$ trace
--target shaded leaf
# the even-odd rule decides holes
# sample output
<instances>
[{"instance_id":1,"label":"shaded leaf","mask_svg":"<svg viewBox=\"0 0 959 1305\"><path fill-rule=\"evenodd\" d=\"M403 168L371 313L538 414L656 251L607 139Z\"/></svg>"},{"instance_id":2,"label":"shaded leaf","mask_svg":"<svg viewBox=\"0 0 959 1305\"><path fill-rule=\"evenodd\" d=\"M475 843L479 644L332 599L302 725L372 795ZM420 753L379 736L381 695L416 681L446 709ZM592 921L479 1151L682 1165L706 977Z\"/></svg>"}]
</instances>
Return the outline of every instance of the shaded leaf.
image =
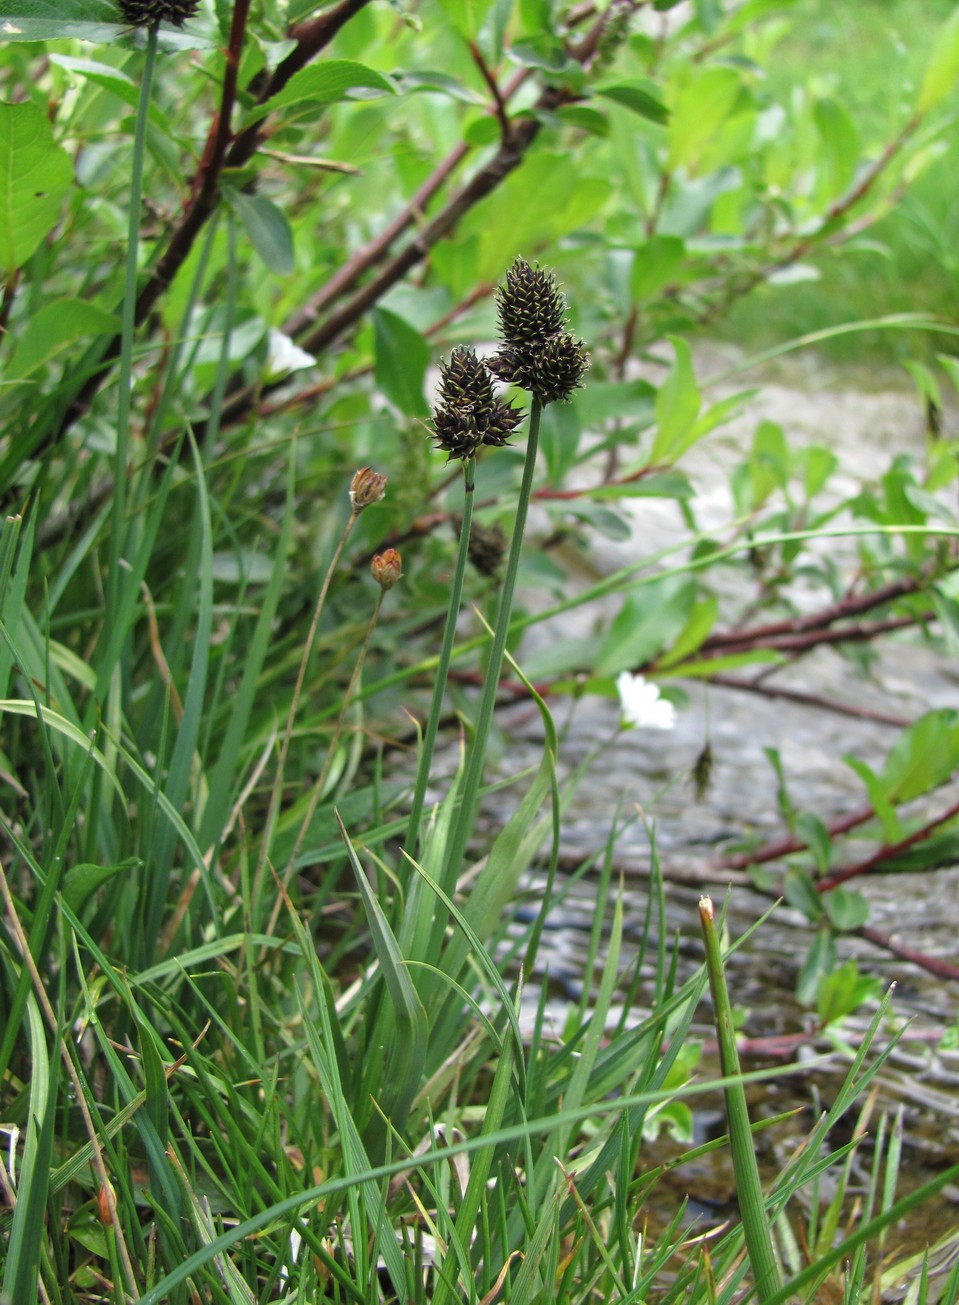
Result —
<instances>
[{"instance_id":1,"label":"shaded leaf","mask_svg":"<svg viewBox=\"0 0 959 1305\"><path fill-rule=\"evenodd\" d=\"M423 417L430 411L424 392L425 375L430 359L430 347L420 333L403 318L386 309L378 308L373 313L375 363L375 380L391 402L405 415Z\"/></svg>"},{"instance_id":2,"label":"shaded leaf","mask_svg":"<svg viewBox=\"0 0 959 1305\"><path fill-rule=\"evenodd\" d=\"M924 114L940 103L948 96L959 77L959 10L955 10L946 21L933 47L933 54L927 67L917 104L917 111Z\"/></svg>"},{"instance_id":3,"label":"shaded leaf","mask_svg":"<svg viewBox=\"0 0 959 1305\"><path fill-rule=\"evenodd\" d=\"M278 275L290 275L295 267L292 234L287 218L279 207L264 197L234 190L229 192L230 202L239 216L250 242L268 269Z\"/></svg>"},{"instance_id":4,"label":"shaded leaf","mask_svg":"<svg viewBox=\"0 0 959 1305\"><path fill-rule=\"evenodd\" d=\"M685 256L685 243L680 237L656 235L652 237L635 252L630 279L630 292L633 300L641 303L655 296L658 292L675 279L682 267Z\"/></svg>"},{"instance_id":5,"label":"shaded leaf","mask_svg":"<svg viewBox=\"0 0 959 1305\"><path fill-rule=\"evenodd\" d=\"M355 91L375 92L384 95L396 93L392 83L384 76L373 69L352 61L328 60L302 69L291 77L285 87L257 110L255 118L280 108L302 103L320 106L343 100Z\"/></svg>"},{"instance_id":6,"label":"shaded leaf","mask_svg":"<svg viewBox=\"0 0 959 1305\"><path fill-rule=\"evenodd\" d=\"M116 316L91 303L77 299L62 299L45 303L24 326L18 340L6 372L7 379L18 379L26 377L54 358L59 352L80 340L88 340L97 335L113 334L119 331L120 324Z\"/></svg>"},{"instance_id":7,"label":"shaded leaf","mask_svg":"<svg viewBox=\"0 0 959 1305\"><path fill-rule=\"evenodd\" d=\"M55 143L51 124L39 108L30 103L12 104L0 103L0 267L11 271L23 265L55 225L59 217L62 198L74 184L73 168L69 156Z\"/></svg>"},{"instance_id":8,"label":"shaded leaf","mask_svg":"<svg viewBox=\"0 0 959 1305\"><path fill-rule=\"evenodd\" d=\"M669 110L659 97L659 88L653 83L644 79L634 81L608 84L596 87L594 93L608 99L653 122L663 125L669 121Z\"/></svg>"},{"instance_id":9,"label":"shaded leaf","mask_svg":"<svg viewBox=\"0 0 959 1305\"><path fill-rule=\"evenodd\" d=\"M658 429L650 455L651 463L674 460L685 445L685 438L693 428L700 410L701 400L694 373L690 345L680 337L670 337L675 356L674 365L657 393L655 407Z\"/></svg>"},{"instance_id":10,"label":"shaded leaf","mask_svg":"<svg viewBox=\"0 0 959 1305\"><path fill-rule=\"evenodd\" d=\"M628 598L613 622L597 654L594 670L598 675L609 676L647 664L680 633L686 624L696 593L696 584L687 577L672 576L653 582Z\"/></svg>"}]
</instances>

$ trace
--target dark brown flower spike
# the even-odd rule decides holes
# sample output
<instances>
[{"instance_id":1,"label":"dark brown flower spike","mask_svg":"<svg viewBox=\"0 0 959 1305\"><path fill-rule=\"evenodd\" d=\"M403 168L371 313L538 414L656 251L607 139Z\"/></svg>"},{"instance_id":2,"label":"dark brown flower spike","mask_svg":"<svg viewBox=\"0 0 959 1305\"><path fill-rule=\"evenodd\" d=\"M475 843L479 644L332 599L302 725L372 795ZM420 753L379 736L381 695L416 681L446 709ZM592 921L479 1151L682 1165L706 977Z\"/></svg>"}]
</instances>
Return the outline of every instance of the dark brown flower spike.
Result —
<instances>
[{"instance_id":1,"label":"dark brown flower spike","mask_svg":"<svg viewBox=\"0 0 959 1305\"><path fill-rule=\"evenodd\" d=\"M448 454L448 460L471 458L483 445L498 447L503 445L524 419L524 413L495 398L489 373L472 348L462 346L453 350L449 362L441 365L440 398L433 415L433 429L438 447Z\"/></svg>"},{"instance_id":2,"label":"dark brown flower spike","mask_svg":"<svg viewBox=\"0 0 959 1305\"><path fill-rule=\"evenodd\" d=\"M567 401L575 389L580 387L590 361L584 342L575 338L566 328L566 300L558 288L552 273L533 267L523 258L517 256L497 294L497 308L504 342L499 352L487 362L488 369L499 379L530 392L544 405L559 400Z\"/></svg>"},{"instance_id":3,"label":"dark brown flower spike","mask_svg":"<svg viewBox=\"0 0 959 1305\"><path fill-rule=\"evenodd\" d=\"M118 7L125 21L133 26L140 27L156 25L162 22L167 22L177 27L182 27L187 20L195 15L199 7L199 0L118 0Z\"/></svg>"}]
</instances>

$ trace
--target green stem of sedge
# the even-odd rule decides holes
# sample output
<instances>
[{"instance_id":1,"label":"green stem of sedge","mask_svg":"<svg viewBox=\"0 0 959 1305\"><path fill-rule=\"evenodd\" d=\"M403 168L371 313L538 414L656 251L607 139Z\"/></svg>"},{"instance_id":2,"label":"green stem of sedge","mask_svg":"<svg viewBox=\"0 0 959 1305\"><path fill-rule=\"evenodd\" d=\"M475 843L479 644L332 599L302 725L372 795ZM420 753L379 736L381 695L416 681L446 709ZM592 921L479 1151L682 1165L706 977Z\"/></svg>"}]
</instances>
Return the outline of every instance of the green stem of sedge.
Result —
<instances>
[{"instance_id":1,"label":"green stem of sedge","mask_svg":"<svg viewBox=\"0 0 959 1305\"><path fill-rule=\"evenodd\" d=\"M725 1088L725 1096L734 1176L745 1241L759 1301L765 1302L781 1291L782 1281L773 1246L755 1154L744 1087L740 1081ZM725 979L720 945L711 898L704 896L698 905L718 1039L722 1075L727 1078L740 1078L741 1074L730 1001Z\"/></svg>"},{"instance_id":2,"label":"green stem of sedge","mask_svg":"<svg viewBox=\"0 0 959 1305\"><path fill-rule=\"evenodd\" d=\"M533 396L526 457L507 566L500 597L493 637L471 751L463 783L462 798L456 821L448 845L441 885L445 892L452 894L476 817L488 738L494 711L510 622L515 588L535 470L542 409L541 400Z\"/></svg>"},{"instance_id":3,"label":"green stem of sedge","mask_svg":"<svg viewBox=\"0 0 959 1305\"><path fill-rule=\"evenodd\" d=\"M146 52L136 118L129 191L127 254L121 326L117 423L113 464L113 496L111 525L109 539L109 565L103 639L108 640L115 625L126 574L121 565L126 539L127 489L132 391L132 360L138 280L138 250L146 132L158 44L158 23L148 26ZM102 668L96 694L100 700L106 691L111 666Z\"/></svg>"},{"instance_id":4,"label":"green stem of sedge","mask_svg":"<svg viewBox=\"0 0 959 1305\"><path fill-rule=\"evenodd\" d=\"M426 790L428 784L446 689L449 669L461 604L473 512L475 477L475 459L471 457L464 462L464 508L455 573L453 579L442 645L437 666L430 712L420 754L415 787L406 833L406 848L410 855L416 856L421 842L421 822Z\"/></svg>"},{"instance_id":5,"label":"green stem of sedge","mask_svg":"<svg viewBox=\"0 0 959 1305\"><path fill-rule=\"evenodd\" d=\"M380 588L369 624L346 691L344 695L341 709L332 733L321 772L313 785L310 799L299 830L293 849L282 877L282 892L275 901L266 932L272 936L295 868L297 859L310 828L319 802L325 788L343 729L347 712L354 696L374 631L377 625L386 590Z\"/></svg>"},{"instance_id":6,"label":"green stem of sedge","mask_svg":"<svg viewBox=\"0 0 959 1305\"><path fill-rule=\"evenodd\" d=\"M294 690L283 733L275 778L271 790L252 887L252 905L254 922L258 922L263 876L282 795L286 763L302 691L327 593L341 555L358 517L358 512L354 509L351 513L326 572L304 646Z\"/></svg>"}]
</instances>

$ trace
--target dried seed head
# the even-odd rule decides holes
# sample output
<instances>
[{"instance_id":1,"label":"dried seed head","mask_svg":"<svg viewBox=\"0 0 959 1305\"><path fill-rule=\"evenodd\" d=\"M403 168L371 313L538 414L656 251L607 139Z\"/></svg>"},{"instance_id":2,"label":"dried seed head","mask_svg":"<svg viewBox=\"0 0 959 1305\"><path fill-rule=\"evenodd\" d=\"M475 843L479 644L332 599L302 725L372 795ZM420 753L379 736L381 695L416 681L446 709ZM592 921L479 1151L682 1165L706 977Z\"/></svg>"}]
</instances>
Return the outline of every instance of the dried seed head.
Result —
<instances>
[{"instance_id":1,"label":"dried seed head","mask_svg":"<svg viewBox=\"0 0 959 1305\"><path fill-rule=\"evenodd\" d=\"M400 553L396 549L388 548L381 554L374 555L371 564L371 573L374 579L385 592L395 586L402 576L402 562Z\"/></svg>"},{"instance_id":2,"label":"dried seed head","mask_svg":"<svg viewBox=\"0 0 959 1305\"><path fill-rule=\"evenodd\" d=\"M151 26L165 21L181 28L186 20L194 16L199 6L199 0L117 0L118 6L125 21L133 26L140 27Z\"/></svg>"},{"instance_id":3,"label":"dried seed head","mask_svg":"<svg viewBox=\"0 0 959 1305\"><path fill-rule=\"evenodd\" d=\"M441 364L440 401L433 413L433 429L438 447L448 453L448 461L457 458L465 460L475 455L482 445L498 447L504 445L523 419L523 413L495 397L489 373L472 348L462 346L453 350L449 362Z\"/></svg>"},{"instance_id":4,"label":"dried seed head","mask_svg":"<svg viewBox=\"0 0 959 1305\"><path fill-rule=\"evenodd\" d=\"M505 283L497 292L497 308L503 340L507 345L521 347L535 347L565 328L567 303L564 295L559 291L553 274L538 267L532 267L523 257L517 257L507 273Z\"/></svg>"},{"instance_id":5,"label":"dried seed head","mask_svg":"<svg viewBox=\"0 0 959 1305\"><path fill-rule=\"evenodd\" d=\"M380 501L384 498L387 482L387 477L368 466L360 469L353 476L349 492L351 505L355 515L372 504Z\"/></svg>"}]
</instances>

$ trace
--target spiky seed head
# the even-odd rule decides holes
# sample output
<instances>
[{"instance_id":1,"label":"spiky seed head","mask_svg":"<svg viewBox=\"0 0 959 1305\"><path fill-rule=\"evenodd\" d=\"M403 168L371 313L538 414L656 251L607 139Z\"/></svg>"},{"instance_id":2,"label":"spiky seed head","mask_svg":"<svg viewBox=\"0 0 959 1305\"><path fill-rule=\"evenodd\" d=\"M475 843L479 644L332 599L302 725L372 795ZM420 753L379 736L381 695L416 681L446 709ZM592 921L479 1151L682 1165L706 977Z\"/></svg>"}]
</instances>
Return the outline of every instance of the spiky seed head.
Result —
<instances>
[{"instance_id":1,"label":"spiky seed head","mask_svg":"<svg viewBox=\"0 0 959 1305\"><path fill-rule=\"evenodd\" d=\"M502 527L497 523L488 528L474 522L468 543L468 556L473 565L484 576L495 577L506 554L507 540Z\"/></svg>"},{"instance_id":2,"label":"spiky seed head","mask_svg":"<svg viewBox=\"0 0 959 1305\"><path fill-rule=\"evenodd\" d=\"M371 574L382 590L387 591L396 585L402 576L402 561L400 553L396 549L388 548L381 554L374 555L371 564Z\"/></svg>"},{"instance_id":3,"label":"spiky seed head","mask_svg":"<svg viewBox=\"0 0 959 1305\"><path fill-rule=\"evenodd\" d=\"M575 389L581 387L583 377L590 364L585 345L565 329L548 338L535 348L504 346L499 353L488 360L487 365L493 374L506 383L513 384L534 394L543 405L559 400L568 401Z\"/></svg>"},{"instance_id":4,"label":"spiky seed head","mask_svg":"<svg viewBox=\"0 0 959 1305\"><path fill-rule=\"evenodd\" d=\"M433 431L439 448L448 453L448 461L457 458L465 461L476 454L483 444L495 447L504 445L523 419L523 414L495 397L489 373L472 348L461 346L453 350L449 362L441 364L440 387L440 401L433 413Z\"/></svg>"},{"instance_id":5,"label":"spiky seed head","mask_svg":"<svg viewBox=\"0 0 959 1305\"><path fill-rule=\"evenodd\" d=\"M380 501L384 498L387 484L387 477L367 466L360 469L353 475L349 493L352 510L356 514L372 504Z\"/></svg>"},{"instance_id":6,"label":"spiky seed head","mask_svg":"<svg viewBox=\"0 0 959 1305\"><path fill-rule=\"evenodd\" d=\"M502 338L507 345L519 347L535 347L565 328L567 306L565 297L559 290L552 272L531 266L523 257L517 257L507 273L505 283L499 288L496 300Z\"/></svg>"},{"instance_id":7,"label":"spiky seed head","mask_svg":"<svg viewBox=\"0 0 959 1305\"><path fill-rule=\"evenodd\" d=\"M536 359L537 373L537 387L534 391L544 405L557 400L568 401L575 389L581 387L585 373L589 369L590 361L583 341L577 339L567 331L563 331L545 341Z\"/></svg>"},{"instance_id":8,"label":"spiky seed head","mask_svg":"<svg viewBox=\"0 0 959 1305\"><path fill-rule=\"evenodd\" d=\"M132 26L141 27L150 26L165 22L180 27L197 12L200 0L117 0L118 6L125 21Z\"/></svg>"}]
</instances>

